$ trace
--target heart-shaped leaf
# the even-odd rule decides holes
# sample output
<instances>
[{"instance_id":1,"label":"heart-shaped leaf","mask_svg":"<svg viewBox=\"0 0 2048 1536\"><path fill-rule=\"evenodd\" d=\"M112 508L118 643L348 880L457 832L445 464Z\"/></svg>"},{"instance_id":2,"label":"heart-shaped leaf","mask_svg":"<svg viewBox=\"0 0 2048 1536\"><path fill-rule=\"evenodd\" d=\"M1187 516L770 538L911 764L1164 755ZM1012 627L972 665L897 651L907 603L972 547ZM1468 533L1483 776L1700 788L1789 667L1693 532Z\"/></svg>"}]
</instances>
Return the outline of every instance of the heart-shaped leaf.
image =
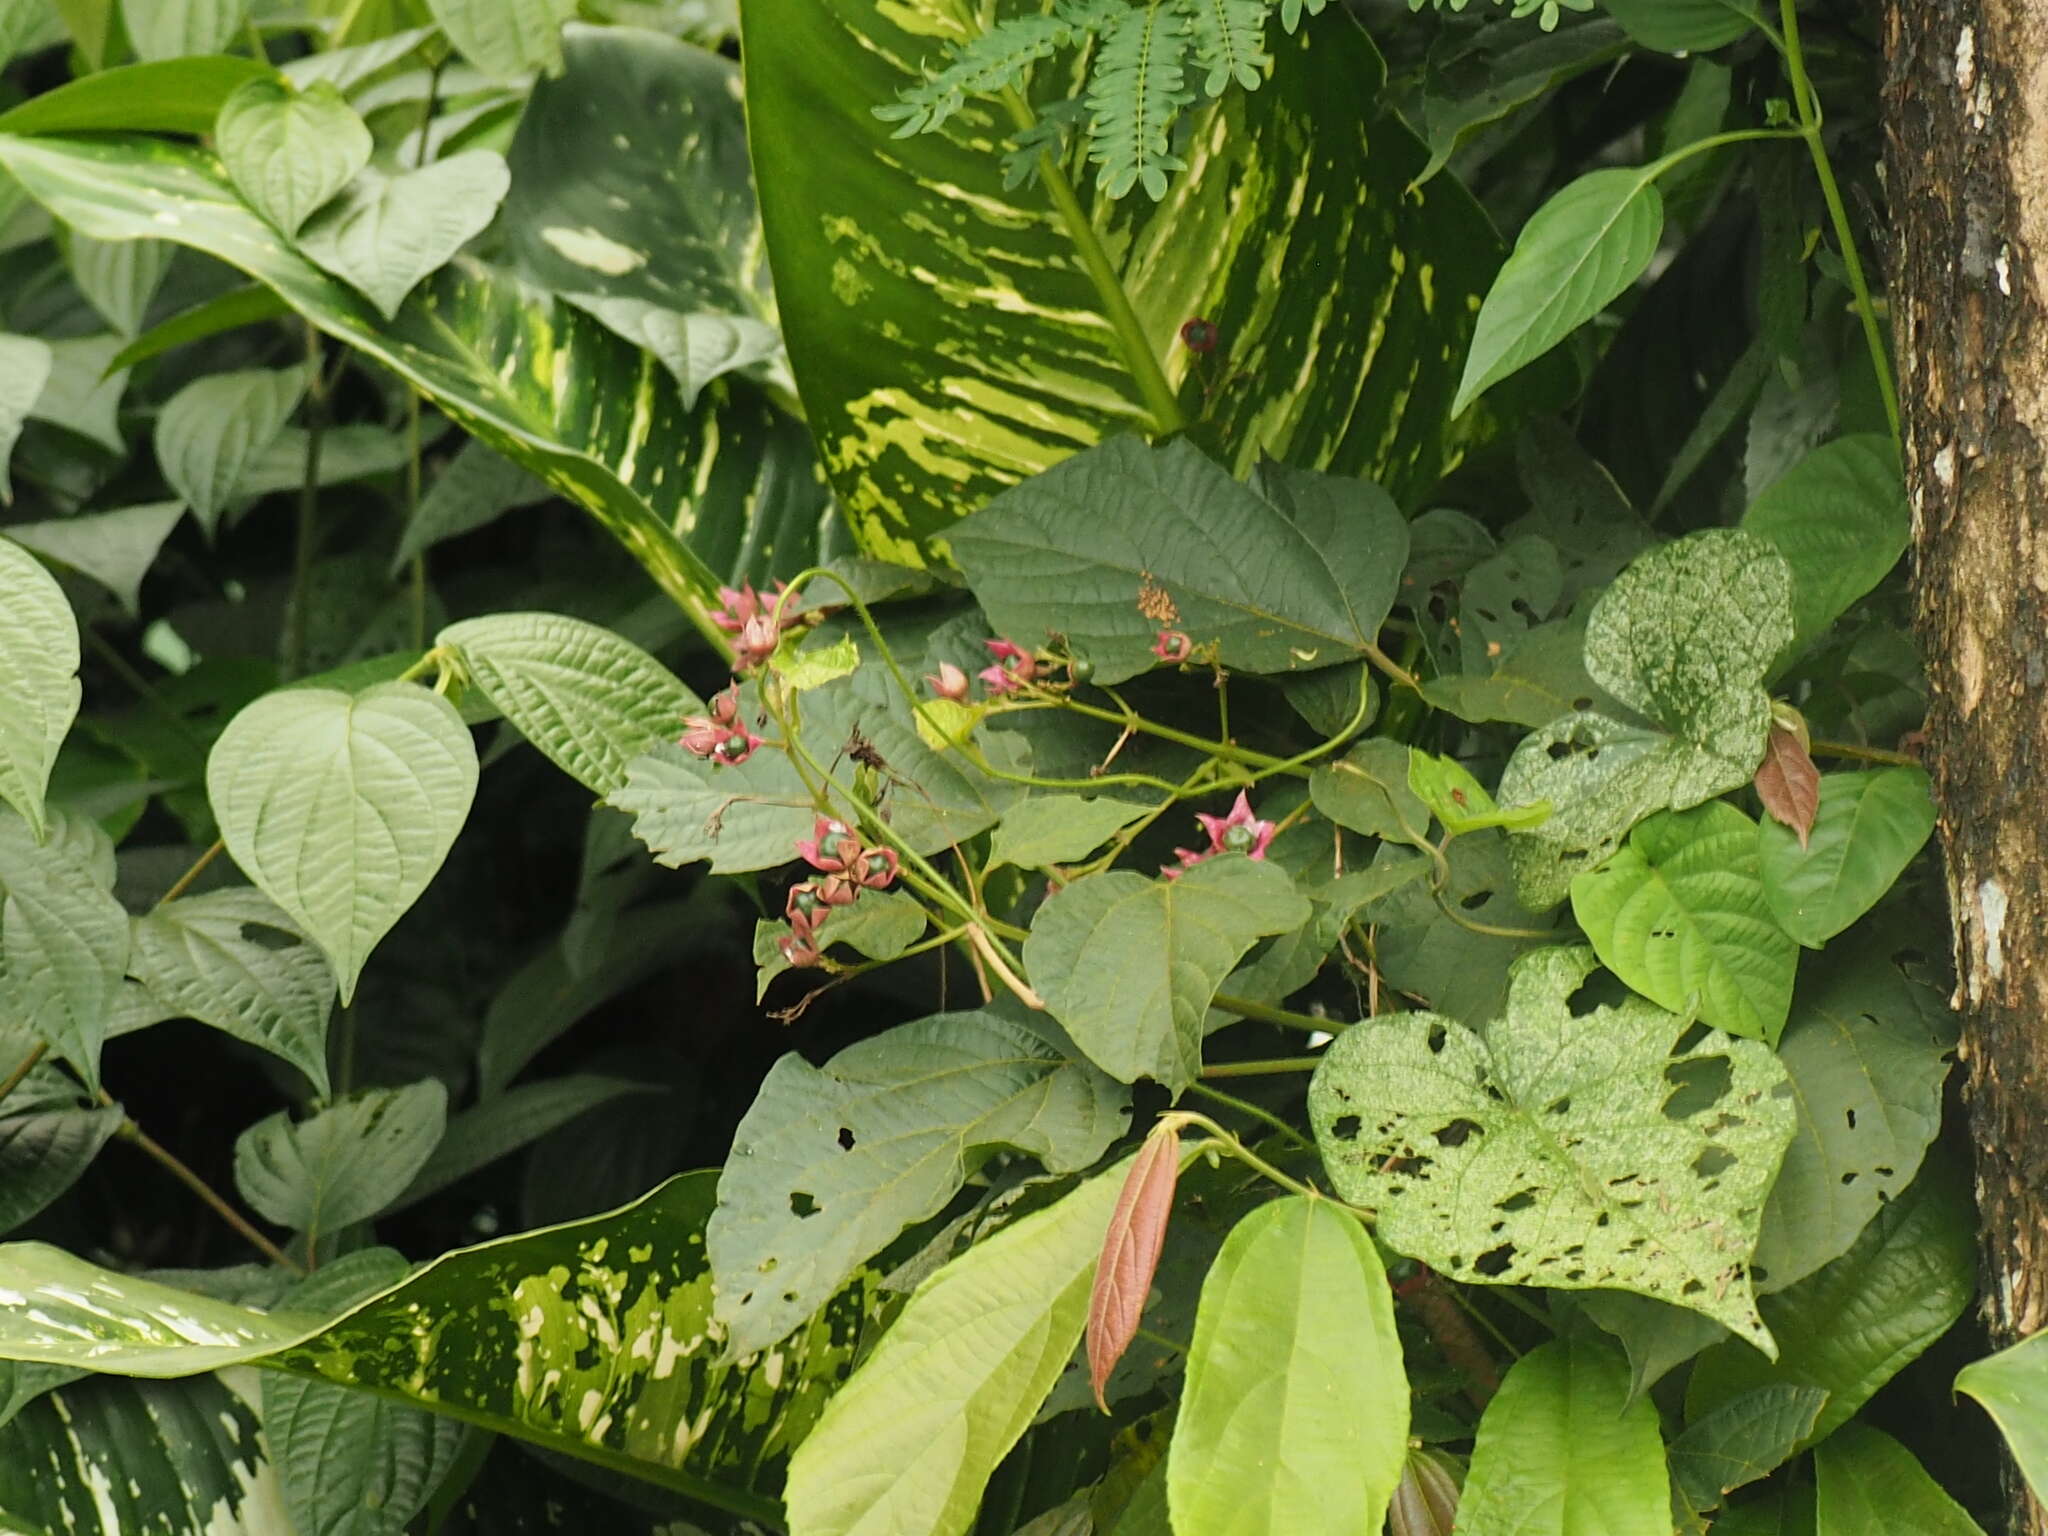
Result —
<instances>
[{"instance_id":1,"label":"heart-shaped leaf","mask_svg":"<svg viewBox=\"0 0 2048 1536\"><path fill-rule=\"evenodd\" d=\"M429 0L428 10L459 53L485 74L508 81L537 70L554 74L563 63L560 35L564 21L575 13L575 0Z\"/></svg>"},{"instance_id":2,"label":"heart-shaped leaf","mask_svg":"<svg viewBox=\"0 0 2048 1536\"><path fill-rule=\"evenodd\" d=\"M155 450L161 473L211 535L250 468L282 431L304 393L308 377L301 367L278 370L252 369L205 375L182 388L162 408L155 427Z\"/></svg>"},{"instance_id":3,"label":"heart-shaped leaf","mask_svg":"<svg viewBox=\"0 0 2048 1536\"><path fill-rule=\"evenodd\" d=\"M1924 845L1936 824L1927 773L1915 767L1893 767L1820 776L1817 814L1804 847L1790 829L1768 822L1760 832L1761 869L1765 896L1778 923L1801 943L1817 949L1855 922L1887 892Z\"/></svg>"},{"instance_id":4,"label":"heart-shaped leaf","mask_svg":"<svg viewBox=\"0 0 2048 1536\"><path fill-rule=\"evenodd\" d=\"M78 709L83 690L77 676L81 644L69 602L55 579L25 549L0 537L0 798L22 815L37 838L46 829L44 802L51 769ZM4 353L0 353L0 379L6 378Z\"/></svg>"},{"instance_id":5,"label":"heart-shaped leaf","mask_svg":"<svg viewBox=\"0 0 2048 1536\"><path fill-rule=\"evenodd\" d=\"M59 241L74 282L106 320L122 337L134 337L175 253L175 247L163 241L103 241L66 230Z\"/></svg>"},{"instance_id":6,"label":"heart-shaped leaf","mask_svg":"<svg viewBox=\"0 0 2048 1536\"><path fill-rule=\"evenodd\" d=\"M1839 438L1813 451L1764 490L1743 518L1742 528L1770 542L1786 559L1793 577L1795 634L1785 659L1810 646L1858 598L1873 589L1896 564L1910 539L1910 518L1896 449L1888 437L1868 434Z\"/></svg>"},{"instance_id":7,"label":"heart-shaped leaf","mask_svg":"<svg viewBox=\"0 0 2048 1536\"><path fill-rule=\"evenodd\" d=\"M194 56L218 53L242 28L251 0L120 0L121 13L129 39L140 58L151 61L182 61Z\"/></svg>"},{"instance_id":8,"label":"heart-shaped leaf","mask_svg":"<svg viewBox=\"0 0 2048 1536\"><path fill-rule=\"evenodd\" d=\"M1542 1284L1565 1289L1625 1289L1700 1311L1767 1349L1772 1338L1757 1315L1748 1270L1762 1203L1796 1123L1785 1074L1767 1046L1714 1033L1676 1052L1691 1023L1636 997L1575 1017L1571 997L1595 967L1589 950L1552 948L1532 952L1515 966L1505 1015L1479 1034L1431 1013L1400 1014L1359 1024L1337 1036L1311 1080L1310 1113L1325 1166L1343 1198L1379 1212L1379 1234L1390 1247L1466 1283Z\"/></svg>"},{"instance_id":9,"label":"heart-shaped leaf","mask_svg":"<svg viewBox=\"0 0 2048 1536\"><path fill-rule=\"evenodd\" d=\"M467 815L479 775L475 748L458 712L445 698L413 683L387 683L354 694L306 686L266 695L238 713L216 741L207 763L207 791L228 850L243 870L326 953L347 1004L369 952L432 880Z\"/></svg>"},{"instance_id":10,"label":"heart-shaped leaf","mask_svg":"<svg viewBox=\"0 0 2048 1536\"><path fill-rule=\"evenodd\" d=\"M469 241L489 225L510 184L504 159L493 150L469 150L397 176L366 169L335 199L304 226L297 245L308 257L370 298L388 321L421 280L444 265Z\"/></svg>"},{"instance_id":11,"label":"heart-shaped leaf","mask_svg":"<svg viewBox=\"0 0 2048 1536\"><path fill-rule=\"evenodd\" d=\"M215 148L236 187L248 201L287 236L295 236L306 220L345 188L368 165L374 146L370 131L333 85L320 80L298 90L281 79L256 79L238 88L223 105L214 131Z\"/></svg>"},{"instance_id":12,"label":"heart-shaped leaf","mask_svg":"<svg viewBox=\"0 0 2048 1536\"><path fill-rule=\"evenodd\" d=\"M447 1093L439 1079L428 1079L399 1088L368 1090L338 1102L299 1122L286 1110L258 1122L237 1138L234 1175L239 1193L264 1217L313 1239L376 1215L405 1189L430 1157L445 1128Z\"/></svg>"}]
</instances>

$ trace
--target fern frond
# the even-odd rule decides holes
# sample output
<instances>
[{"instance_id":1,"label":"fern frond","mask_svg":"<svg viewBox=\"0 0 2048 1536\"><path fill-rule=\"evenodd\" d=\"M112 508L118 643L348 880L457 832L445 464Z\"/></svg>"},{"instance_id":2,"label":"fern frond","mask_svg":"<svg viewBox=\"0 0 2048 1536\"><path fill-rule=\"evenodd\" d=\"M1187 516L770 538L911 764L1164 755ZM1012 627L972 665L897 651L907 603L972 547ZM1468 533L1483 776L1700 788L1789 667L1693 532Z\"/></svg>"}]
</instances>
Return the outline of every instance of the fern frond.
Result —
<instances>
[{"instance_id":1,"label":"fern frond","mask_svg":"<svg viewBox=\"0 0 2048 1536\"><path fill-rule=\"evenodd\" d=\"M1088 100L1091 117L1091 157L1099 164L1098 183L1110 198L1119 198L1138 184L1156 201L1166 196L1168 172L1184 168L1184 163L1170 153L1170 132L1177 115L1194 97L1184 81L1191 44L1186 15L1171 0L1149 0L1145 5L1128 8L1104 33L1092 70Z\"/></svg>"},{"instance_id":2,"label":"fern frond","mask_svg":"<svg viewBox=\"0 0 2048 1536\"><path fill-rule=\"evenodd\" d=\"M1070 14L1009 17L957 49L940 73L901 92L895 102L873 108L874 115L886 121L901 121L896 138L937 130L974 95L990 95L1021 84L1028 68L1075 40L1081 29Z\"/></svg>"},{"instance_id":3,"label":"fern frond","mask_svg":"<svg viewBox=\"0 0 2048 1536\"><path fill-rule=\"evenodd\" d=\"M1187 17L1197 67L1208 71L1203 89L1208 98L1218 97L1232 80L1247 90L1256 90L1263 80L1262 69L1271 61L1263 46L1263 31L1271 0L1178 0Z\"/></svg>"}]
</instances>

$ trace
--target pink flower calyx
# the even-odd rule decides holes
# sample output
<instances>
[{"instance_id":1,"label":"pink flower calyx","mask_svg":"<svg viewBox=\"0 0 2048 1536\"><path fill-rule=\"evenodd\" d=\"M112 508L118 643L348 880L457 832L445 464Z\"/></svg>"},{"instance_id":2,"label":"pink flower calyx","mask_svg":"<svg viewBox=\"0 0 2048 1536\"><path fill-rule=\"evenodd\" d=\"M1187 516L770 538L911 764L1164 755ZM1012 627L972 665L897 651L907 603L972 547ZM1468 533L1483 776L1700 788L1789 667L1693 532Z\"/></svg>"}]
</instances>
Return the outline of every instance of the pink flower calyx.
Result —
<instances>
[{"instance_id":1,"label":"pink flower calyx","mask_svg":"<svg viewBox=\"0 0 2048 1536\"><path fill-rule=\"evenodd\" d=\"M707 705L710 711L710 718L719 725L732 729L739 725L740 707L739 684L736 678L724 689L712 696Z\"/></svg>"},{"instance_id":2,"label":"pink flower calyx","mask_svg":"<svg viewBox=\"0 0 2048 1536\"><path fill-rule=\"evenodd\" d=\"M856 861L851 871L860 886L876 890L885 889L895 881L899 868L898 854L891 848L872 848L864 851Z\"/></svg>"},{"instance_id":3,"label":"pink flower calyx","mask_svg":"<svg viewBox=\"0 0 2048 1536\"><path fill-rule=\"evenodd\" d=\"M965 672L952 662L941 662L936 675L927 675L924 679L936 697L963 703L969 698L970 681Z\"/></svg>"},{"instance_id":4,"label":"pink flower calyx","mask_svg":"<svg viewBox=\"0 0 2048 1536\"><path fill-rule=\"evenodd\" d=\"M737 634L734 644L734 663L743 670L750 670L763 664L773 656L780 643L781 632L772 618L765 614L758 614L747 619Z\"/></svg>"},{"instance_id":5,"label":"pink flower calyx","mask_svg":"<svg viewBox=\"0 0 2048 1536\"><path fill-rule=\"evenodd\" d=\"M1246 793L1241 789L1230 812L1224 818L1197 812L1196 818L1211 838L1210 855L1221 853L1242 853L1253 859L1263 859L1276 830L1276 823L1256 818L1249 805Z\"/></svg>"},{"instance_id":6,"label":"pink flower calyx","mask_svg":"<svg viewBox=\"0 0 2048 1536\"><path fill-rule=\"evenodd\" d=\"M677 745L698 758L724 764L737 764L746 761L765 740L739 724L736 692L729 690L711 700L712 715L686 716Z\"/></svg>"},{"instance_id":7,"label":"pink flower calyx","mask_svg":"<svg viewBox=\"0 0 2048 1536\"><path fill-rule=\"evenodd\" d=\"M816 869L831 874L844 874L862 858L863 846L857 834L845 823L835 818L820 815L815 818L812 838L797 840L794 846L799 857Z\"/></svg>"},{"instance_id":8,"label":"pink flower calyx","mask_svg":"<svg viewBox=\"0 0 2048 1536\"><path fill-rule=\"evenodd\" d=\"M995 659L995 663L977 674L993 696L1016 691L1036 677L1037 659L1031 652L1002 637L986 641L987 648Z\"/></svg>"},{"instance_id":9,"label":"pink flower calyx","mask_svg":"<svg viewBox=\"0 0 2048 1536\"><path fill-rule=\"evenodd\" d=\"M720 587L718 593L721 607L710 614L711 621L724 632L736 635L742 631L748 621L757 617L771 618L786 585L778 580L768 594L758 593L751 583L744 583L740 588ZM796 614L786 614L781 627L787 627L796 622Z\"/></svg>"},{"instance_id":10,"label":"pink flower calyx","mask_svg":"<svg viewBox=\"0 0 2048 1536\"><path fill-rule=\"evenodd\" d=\"M1153 654L1168 663L1184 663L1190 659L1193 653L1192 639L1183 631L1163 629L1158 632L1155 642L1151 649Z\"/></svg>"}]
</instances>

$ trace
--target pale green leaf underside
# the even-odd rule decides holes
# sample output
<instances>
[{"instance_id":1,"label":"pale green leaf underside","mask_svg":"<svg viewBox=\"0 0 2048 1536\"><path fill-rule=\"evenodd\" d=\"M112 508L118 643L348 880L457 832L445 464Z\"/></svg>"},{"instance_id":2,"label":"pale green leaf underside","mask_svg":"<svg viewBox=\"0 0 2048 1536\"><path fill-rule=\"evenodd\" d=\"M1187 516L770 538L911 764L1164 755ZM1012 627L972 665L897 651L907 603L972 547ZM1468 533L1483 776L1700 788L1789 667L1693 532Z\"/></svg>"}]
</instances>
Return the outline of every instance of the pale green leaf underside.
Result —
<instances>
[{"instance_id":1,"label":"pale green leaf underside","mask_svg":"<svg viewBox=\"0 0 2048 1536\"><path fill-rule=\"evenodd\" d=\"M53 356L50 344L37 337L0 334L0 503L13 501L8 466L15 440L42 393L51 371Z\"/></svg>"},{"instance_id":2,"label":"pale green leaf underside","mask_svg":"<svg viewBox=\"0 0 2048 1536\"><path fill-rule=\"evenodd\" d=\"M535 70L555 72L563 62L560 34L564 21L575 13L574 0L429 0L429 10L456 49L483 73L508 81Z\"/></svg>"},{"instance_id":3,"label":"pale green leaf underside","mask_svg":"<svg viewBox=\"0 0 2048 1536\"><path fill-rule=\"evenodd\" d=\"M182 501L172 500L7 527L7 537L97 581L111 591L131 616L138 614L140 584L168 535L186 510Z\"/></svg>"},{"instance_id":4,"label":"pale green leaf underside","mask_svg":"<svg viewBox=\"0 0 2048 1536\"><path fill-rule=\"evenodd\" d=\"M368 165L374 146L371 133L330 82L315 82L298 91L278 79L256 79L238 88L223 105L214 133L215 146L238 191L287 236L295 235L310 216L341 191Z\"/></svg>"},{"instance_id":5,"label":"pale green leaf underside","mask_svg":"<svg viewBox=\"0 0 2048 1536\"><path fill-rule=\"evenodd\" d=\"M0 810L0 986L0 1024L21 1027L46 1041L96 1090L100 1049L130 953L128 915L108 889L112 882L112 850L94 822L52 811L45 842L38 844L28 821Z\"/></svg>"},{"instance_id":6,"label":"pale green leaf underside","mask_svg":"<svg viewBox=\"0 0 2048 1536\"><path fill-rule=\"evenodd\" d=\"M159 467L172 488L189 506L210 534L237 493L247 471L284 428L306 388L306 372L301 368L275 370L253 369L207 375L185 386L165 404L157 419L154 441Z\"/></svg>"},{"instance_id":7,"label":"pale green leaf underside","mask_svg":"<svg viewBox=\"0 0 2048 1536\"><path fill-rule=\"evenodd\" d=\"M26 818L39 836L44 826L44 800L51 767L78 709L82 689L77 677L80 655L78 630L69 604L56 580L22 547L0 537L0 798ZM0 379L6 375L5 354L0 352Z\"/></svg>"},{"instance_id":8,"label":"pale green leaf underside","mask_svg":"<svg viewBox=\"0 0 2048 1536\"><path fill-rule=\"evenodd\" d=\"M311 218L299 236L298 247L310 259L370 298L388 321L419 282L447 262L490 223L510 184L503 156L477 148L393 177L371 168L360 173L335 200Z\"/></svg>"},{"instance_id":9,"label":"pale green leaf underside","mask_svg":"<svg viewBox=\"0 0 2048 1536\"><path fill-rule=\"evenodd\" d=\"M376 1215L412 1182L440 1140L446 1121L447 1090L438 1079L428 1079L399 1088L366 1090L328 1106L308 1118L295 1121L287 1110L255 1123L236 1140L235 1177L239 1193L266 1219L310 1237L330 1233Z\"/></svg>"}]
</instances>

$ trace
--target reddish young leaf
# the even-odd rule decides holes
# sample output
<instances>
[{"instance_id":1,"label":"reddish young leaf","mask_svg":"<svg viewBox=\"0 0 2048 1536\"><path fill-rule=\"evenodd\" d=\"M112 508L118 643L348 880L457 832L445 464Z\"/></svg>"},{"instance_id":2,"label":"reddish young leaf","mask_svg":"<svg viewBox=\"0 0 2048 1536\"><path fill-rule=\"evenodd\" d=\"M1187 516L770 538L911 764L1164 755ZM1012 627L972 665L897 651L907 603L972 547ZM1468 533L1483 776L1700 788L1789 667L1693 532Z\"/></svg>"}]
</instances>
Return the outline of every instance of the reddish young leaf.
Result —
<instances>
[{"instance_id":1,"label":"reddish young leaf","mask_svg":"<svg viewBox=\"0 0 2048 1536\"><path fill-rule=\"evenodd\" d=\"M1455 1527L1461 1489L1452 1464L1432 1451L1411 1450L1402 1479L1395 1492L1389 1512L1389 1536L1450 1536Z\"/></svg>"},{"instance_id":2,"label":"reddish young leaf","mask_svg":"<svg viewBox=\"0 0 2048 1536\"><path fill-rule=\"evenodd\" d=\"M1170 1125L1152 1133L1135 1158L1110 1219L1094 1279L1086 1325L1086 1339L1091 1381L1098 1406L1108 1412L1105 1391L1109 1376L1135 1336L1164 1244L1180 1162L1178 1125Z\"/></svg>"},{"instance_id":3,"label":"reddish young leaf","mask_svg":"<svg viewBox=\"0 0 2048 1536\"><path fill-rule=\"evenodd\" d=\"M1803 729L1794 730L1780 720L1773 723L1763 761L1753 781L1766 811L1797 834L1802 848L1806 848L1819 802L1819 772L1810 755Z\"/></svg>"}]
</instances>

